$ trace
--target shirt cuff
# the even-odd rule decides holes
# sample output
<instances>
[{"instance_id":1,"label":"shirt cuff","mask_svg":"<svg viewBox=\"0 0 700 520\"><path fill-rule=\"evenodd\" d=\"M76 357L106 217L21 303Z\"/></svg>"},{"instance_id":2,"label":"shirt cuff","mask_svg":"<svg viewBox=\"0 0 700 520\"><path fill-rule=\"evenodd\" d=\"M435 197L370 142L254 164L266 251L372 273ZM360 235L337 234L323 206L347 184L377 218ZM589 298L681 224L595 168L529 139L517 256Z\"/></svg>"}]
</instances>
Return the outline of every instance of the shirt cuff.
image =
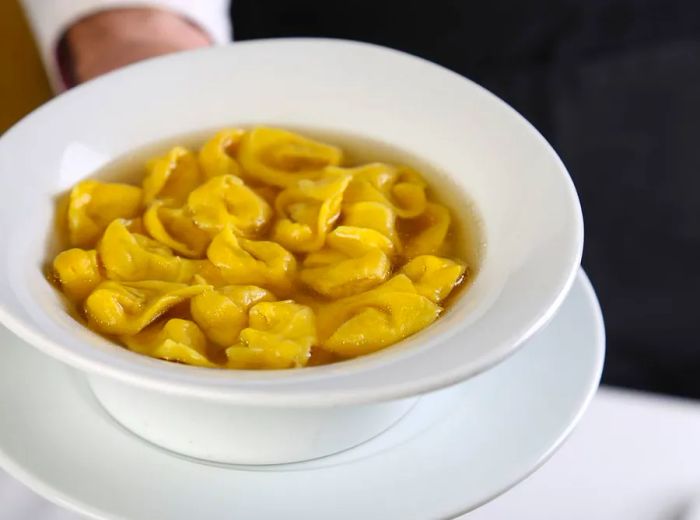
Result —
<instances>
[{"instance_id":1,"label":"shirt cuff","mask_svg":"<svg viewBox=\"0 0 700 520\"><path fill-rule=\"evenodd\" d=\"M60 39L68 28L76 21L97 12L116 8L137 7L151 7L175 12L186 18L204 30L216 44L225 44L231 40L232 30L229 15L229 0L154 0L139 2L104 0L22 0L29 21L35 36L45 68L54 91L58 92L64 89L58 64L56 51Z\"/></svg>"}]
</instances>

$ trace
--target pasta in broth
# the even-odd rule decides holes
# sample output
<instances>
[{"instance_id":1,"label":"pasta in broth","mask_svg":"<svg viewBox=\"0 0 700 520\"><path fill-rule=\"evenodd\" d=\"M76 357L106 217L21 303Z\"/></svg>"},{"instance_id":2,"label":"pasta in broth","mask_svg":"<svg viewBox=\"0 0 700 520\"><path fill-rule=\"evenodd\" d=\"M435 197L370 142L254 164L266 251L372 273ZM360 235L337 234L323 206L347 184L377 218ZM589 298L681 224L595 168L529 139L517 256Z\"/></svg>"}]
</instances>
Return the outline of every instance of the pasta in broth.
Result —
<instances>
[{"instance_id":1,"label":"pasta in broth","mask_svg":"<svg viewBox=\"0 0 700 520\"><path fill-rule=\"evenodd\" d=\"M179 145L148 162L141 186L94 180L81 181L71 191L63 218L69 247L52 259L53 279L88 327L139 354L191 365L237 369L277 369L322 364L372 353L395 343L430 325L439 317L448 298L473 275L475 267L454 245L452 214L434 195L422 175L409 167L383 162L347 165L341 148L281 129L260 127L248 130L222 129L195 152Z\"/></svg>"}]
</instances>

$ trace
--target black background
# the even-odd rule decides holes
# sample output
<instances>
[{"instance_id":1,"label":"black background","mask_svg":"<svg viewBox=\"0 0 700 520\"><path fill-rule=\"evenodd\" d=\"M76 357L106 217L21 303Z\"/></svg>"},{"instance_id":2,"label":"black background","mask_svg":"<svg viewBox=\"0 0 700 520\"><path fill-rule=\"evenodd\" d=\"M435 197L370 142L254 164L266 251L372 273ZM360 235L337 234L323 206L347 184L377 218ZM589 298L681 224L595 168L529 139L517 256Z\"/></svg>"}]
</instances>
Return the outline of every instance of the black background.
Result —
<instances>
[{"instance_id":1,"label":"black background","mask_svg":"<svg viewBox=\"0 0 700 520\"><path fill-rule=\"evenodd\" d=\"M605 383L700 398L700 29L700 3L688 1L636 0L542 1L387 1L234 0L232 8L235 40L289 36L322 36L362 40L396 48L435 61L480 83L515 107L544 134L561 156L575 181L582 202L586 228L584 266L598 291L606 320L608 348L604 378Z\"/></svg>"}]
</instances>

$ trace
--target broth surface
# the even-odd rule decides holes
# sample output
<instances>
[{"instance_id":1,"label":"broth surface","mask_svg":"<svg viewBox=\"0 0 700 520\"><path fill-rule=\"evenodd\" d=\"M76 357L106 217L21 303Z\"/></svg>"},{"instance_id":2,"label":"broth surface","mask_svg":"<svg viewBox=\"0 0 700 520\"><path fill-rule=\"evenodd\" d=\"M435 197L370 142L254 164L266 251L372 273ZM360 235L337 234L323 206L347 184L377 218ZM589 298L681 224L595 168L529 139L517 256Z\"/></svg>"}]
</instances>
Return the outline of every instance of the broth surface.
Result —
<instances>
[{"instance_id":1,"label":"broth surface","mask_svg":"<svg viewBox=\"0 0 700 520\"><path fill-rule=\"evenodd\" d=\"M465 267L464 273L446 297L437 302L443 313L466 290L478 272L484 246L481 236L479 218L474 206L446 175L430 167L428 163L415 156L386 144L356 136L298 128L285 129L324 143L329 143L343 150L343 159L340 168L347 169L376 162L407 167L418 172L427 183L426 195L429 202L447 208L451 220L438 257L456 260ZM125 339L127 335L107 332L88 317L86 299L66 298L67 311L83 324L132 350L172 361L193 364L234 368L286 368L287 366L273 366L275 361L263 361L258 357L251 361L250 354L242 349L251 345L245 342L234 351L212 344L210 331L205 329L206 345L194 348L201 335L193 321L201 325L201 320L193 319L193 308L189 298L170 306L133 334L140 340L132 343ZM196 151L213 135L214 131L203 131L164 140L141 148L106 165L89 178L106 183L124 183L140 187L146 171L144 165L154 157L162 157L177 146ZM273 285L246 283L241 285L257 285L272 292L275 300L289 300L310 308L317 314L322 313L324 308L338 307L338 301L348 299L376 288L379 284L372 284L368 289L347 294L323 294L318 288L309 286L319 281L313 280L305 283L294 282L290 288ZM419 217L397 218L395 227L399 244L407 244L434 221L425 210ZM313 344L302 365L296 361L288 366L311 366L331 363L357 356L348 354L346 347L336 350ZM57 238L51 247L52 255L71 246L66 217L68 198L67 194L57 200ZM279 193L292 188L279 186L271 188L257 179L250 178L245 172L241 175L246 183L273 208L279 204ZM275 209L275 224L267 224L254 234L254 241L274 241L278 234L277 221L280 217ZM151 349L154 339L158 334L169 339L181 338L187 348ZM402 272L402 267L412 259L404 256L405 250L391 255L390 273L383 282ZM304 271L306 263L318 250L292 251L298 268ZM47 274L55 285L66 292L66 284L54 262L54 268L47 267ZM375 305L381 319L395 320L390 306ZM343 225L348 216L344 205L338 217L331 226L331 231ZM297 160L303 166L309 157L289 158L289 154L280 156L295 170ZM149 235L140 224L135 224L128 232ZM242 356L241 366L231 365L232 353ZM288 317L291 321L299 319L299 309L292 308ZM104 258L98 257L97 268L104 278ZM349 311L348 320L367 310L364 306L355 313ZM196 283L212 283L217 291L221 285L208 280L198 279ZM203 262L210 258L211 242L207 254L199 259ZM165 323L169 324L173 320L173 330L166 333ZM265 308L266 295L255 307ZM236 157L237 144L229 149L232 156ZM284 345L289 338L282 336L277 345ZM270 321L270 315L261 314L263 321ZM175 208L178 204L166 203L167 208ZM196 274L207 278L200 269ZM239 233L237 241L247 235ZM360 352L355 355L363 355L371 352ZM297 211L292 203L290 211ZM157 197L150 205L159 202ZM89 245L82 250L91 250ZM139 286L137 292L145 289ZM181 328L174 330L176 324Z\"/></svg>"}]
</instances>

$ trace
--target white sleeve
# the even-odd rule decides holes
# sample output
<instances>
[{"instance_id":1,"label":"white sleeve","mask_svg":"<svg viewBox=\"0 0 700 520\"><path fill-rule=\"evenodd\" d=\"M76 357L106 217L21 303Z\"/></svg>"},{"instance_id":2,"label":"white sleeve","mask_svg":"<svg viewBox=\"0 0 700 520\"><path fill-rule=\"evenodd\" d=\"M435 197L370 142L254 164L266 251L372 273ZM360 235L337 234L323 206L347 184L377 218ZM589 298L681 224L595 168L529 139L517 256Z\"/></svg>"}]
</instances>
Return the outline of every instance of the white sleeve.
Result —
<instances>
[{"instance_id":1,"label":"white sleeve","mask_svg":"<svg viewBox=\"0 0 700 520\"><path fill-rule=\"evenodd\" d=\"M62 89L56 56L57 45L63 34L70 25L81 18L103 10L126 7L153 7L176 12L188 19L206 31L215 43L222 44L231 40L231 25L228 12L229 0L150 0L137 2L120 0L21 0L31 26L51 83L56 91Z\"/></svg>"}]
</instances>

